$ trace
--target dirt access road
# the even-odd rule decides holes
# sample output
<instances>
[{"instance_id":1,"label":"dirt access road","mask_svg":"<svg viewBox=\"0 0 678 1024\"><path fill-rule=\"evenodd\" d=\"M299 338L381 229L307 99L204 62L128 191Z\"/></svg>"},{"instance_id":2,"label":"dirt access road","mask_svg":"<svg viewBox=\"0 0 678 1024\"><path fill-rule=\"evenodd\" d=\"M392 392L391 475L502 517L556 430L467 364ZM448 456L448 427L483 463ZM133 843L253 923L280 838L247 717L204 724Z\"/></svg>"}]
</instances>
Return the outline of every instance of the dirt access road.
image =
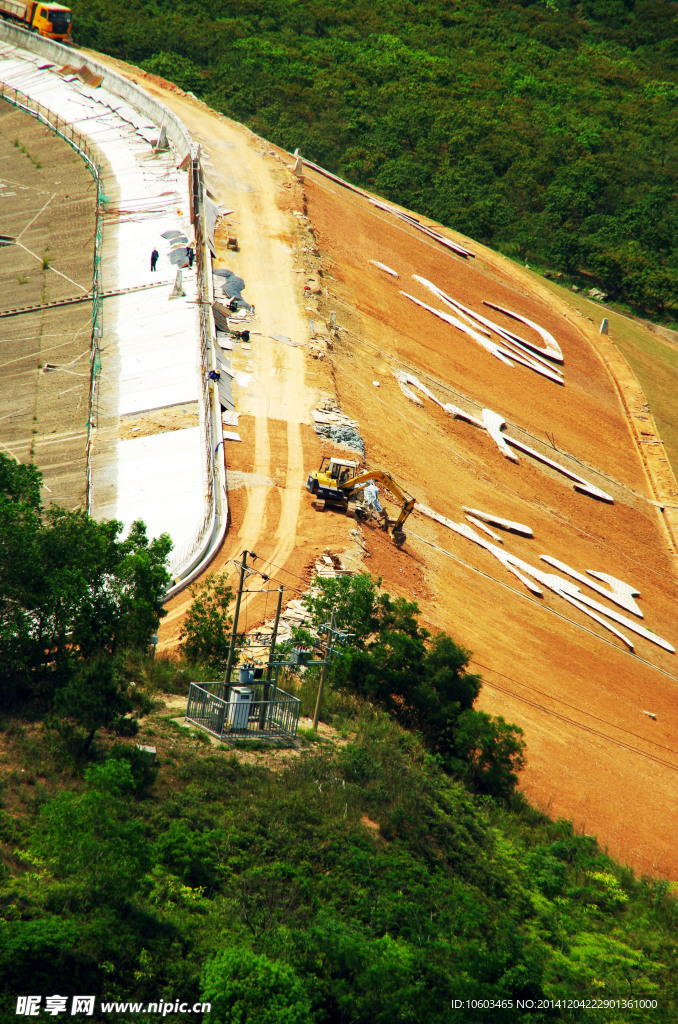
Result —
<instances>
[{"instance_id":1,"label":"dirt access road","mask_svg":"<svg viewBox=\"0 0 678 1024\"><path fill-rule=\"evenodd\" d=\"M319 364L307 365L306 347L310 337L310 314L305 309L303 268L298 265L301 247L313 241L302 221L303 192L277 151L246 129L217 114L168 83L99 54L92 54L157 97L178 115L201 148L208 187L221 206L232 212L225 221L239 239L240 252L229 252L222 246L214 268L227 267L245 280L244 295L256 308L250 352L237 348L229 354L235 375L233 389L242 443L225 442L229 486L230 526L225 544L210 566L209 572L230 571L235 586L236 572L231 562L245 550L258 554L257 567L271 577L270 587L285 584L287 601L307 586L315 560L327 545L339 551L352 544L345 522L315 517L303 486L310 467L318 464L324 446L312 430L311 412L322 394L328 394L326 368ZM192 600L190 587L171 601L160 630L159 651L176 649L183 618ZM242 622L245 627L272 613L274 600L248 594L242 604ZM276 334L288 337L297 347L271 340Z\"/></svg>"}]
</instances>

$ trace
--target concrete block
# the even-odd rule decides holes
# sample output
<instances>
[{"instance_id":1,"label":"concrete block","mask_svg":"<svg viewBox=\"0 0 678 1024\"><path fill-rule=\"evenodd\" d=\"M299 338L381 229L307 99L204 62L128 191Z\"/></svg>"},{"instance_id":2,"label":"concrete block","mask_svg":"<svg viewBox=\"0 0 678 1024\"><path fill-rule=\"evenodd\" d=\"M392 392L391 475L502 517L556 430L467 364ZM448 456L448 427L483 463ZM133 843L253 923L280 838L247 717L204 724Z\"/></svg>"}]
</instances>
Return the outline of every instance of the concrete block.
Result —
<instances>
[{"instance_id":1,"label":"concrete block","mask_svg":"<svg viewBox=\"0 0 678 1024\"><path fill-rule=\"evenodd\" d=\"M566 564L548 555L542 555L540 559L552 566L610 600L626 610L643 618L643 613L634 598L640 596L640 592L628 584L610 575L587 569L588 574L609 584L609 590L590 579L585 575L574 570Z\"/></svg>"},{"instance_id":2,"label":"concrete block","mask_svg":"<svg viewBox=\"0 0 678 1024\"><path fill-rule=\"evenodd\" d=\"M471 522L476 528L481 530L497 542L503 544L503 539L496 533L477 518L467 514L466 517L467 521Z\"/></svg>"},{"instance_id":3,"label":"concrete block","mask_svg":"<svg viewBox=\"0 0 678 1024\"><path fill-rule=\"evenodd\" d=\"M395 270L380 262L376 260L370 260L370 264L371 263L388 274L398 279L399 275Z\"/></svg>"},{"instance_id":4,"label":"concrete block","mask_svg":"<svg viewBox=\"0 0 678 1024\"><path fill-rule=\"evenodd\" d=\"M519 321L530 327L542 337L544 343L544 347L540 347L522 338L517 339L532 348L537 352L549 358L561 363L563 362L563 355L559 345L552 334L538 324L524 316L499 305L484 300L483 304L498 311L511 318Z\"/></svg>"},{"instance_id":5,"label":"concrete block","mask_svg":"<svg viewBox=\"0 0 678 1024\"><path fill-rule=\"evenodd\" d=\"M151 746L136 744L136 749L145 754L150 762L156 761L157 751L155 746Z\"/></svg>"}]
</instances>

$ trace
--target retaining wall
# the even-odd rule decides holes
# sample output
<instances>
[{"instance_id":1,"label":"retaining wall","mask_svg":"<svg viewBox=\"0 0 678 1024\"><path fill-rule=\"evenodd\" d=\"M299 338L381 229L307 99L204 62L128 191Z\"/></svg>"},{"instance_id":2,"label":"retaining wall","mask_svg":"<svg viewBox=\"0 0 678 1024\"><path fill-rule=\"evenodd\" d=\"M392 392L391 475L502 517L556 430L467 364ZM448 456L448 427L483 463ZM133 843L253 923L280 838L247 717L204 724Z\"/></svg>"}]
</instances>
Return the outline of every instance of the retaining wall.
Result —
<instances>
[{"instance_id":1,"label":"retaining wall","mask_svg":"<svg viewBox=\"0 0 678 1024\"><path fill-rule=\"evenodd\" d=\"M103 77L102 85L109 91L127 102L160 126L165 126L168 136L181 159L185 158L194 147L187 131L181 120L159 101L153 98L123 77L95 60L82 58L78 50L28 31L19 26L0 20L0 39L36 53L58 65L72 64L77 65L85 63Z\"/></svg>"},{"instance_id":2,"label":"retaining wall","mask_svg":"<svg viewBox=\"0 0 678 1024\"><path fill-rule=\"evenodd\" d=\"M85 60L77 50L30 32L16 25L0 20L0 40L32 52L59 66L69 65L78 66L83 63L102 76L102 86L146 116L161 129L163 125L180 161L191 156L190 168L200 169L200 150L192 141L182 121L163 104L123 77L90 57ZM209 564L222 542L227 528L228 508L223 446L223 431L220 405L214 387L204 388L201 416L206 442L210 450L206 453L211 507L206 516L205 530L202 540L168 592L167 599L191 583ZM203 298L208 304L211 299L211 256L208 249L204 213L204 185L201 172L199 210L192 204L196 237L200 251L199 266ZM215 339L213 319L201 305L201 352L204 371L215 368ZM191 189L193 175L189 174Z\"/></svg>"}]
</instances>

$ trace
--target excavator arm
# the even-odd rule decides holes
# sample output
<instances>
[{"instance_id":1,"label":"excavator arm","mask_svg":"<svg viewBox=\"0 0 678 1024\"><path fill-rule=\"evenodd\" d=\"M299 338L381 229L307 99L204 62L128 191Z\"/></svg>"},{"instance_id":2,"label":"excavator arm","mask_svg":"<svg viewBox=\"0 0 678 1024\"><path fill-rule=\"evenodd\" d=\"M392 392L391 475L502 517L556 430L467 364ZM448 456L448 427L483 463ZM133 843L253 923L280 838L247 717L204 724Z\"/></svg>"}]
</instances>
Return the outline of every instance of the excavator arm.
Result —
<instances>
[{"instance_id":1,"label":"excavator arm","mask_svg":"<svg viewBox=\"0 0 678 1024\"><path fill-rule=\"evenodd\" d=\"M402 527L415 506L415 499L398 484L389 473L376 470L363 473L342 483L340 486L343 491L350 492L361 489L363 485L371 481L380 482L397 500L401 506L398 518L392 527L392 533L396 544L400 547L406 538Z\"/></svg>"},{"instance_id":2,"label":"excavator arm","mask_svg":"<svg viewBox=\"0 0 678 1024\"><path fill-rule=\"evenodd\" d=\"M307 490L315 495L315 508L323 512L327 504L347 510L350 502L355 500L357 493L368 483L372 481L379 482L392 494L400 505L399 516L395 522L391 521L386 513L382 511L382 525L384 529L390 529L396 544L400 548L406 539L403 526L415 505L415 499L398 484L389 473L377 470L358 473L358 463L324 455L319 470L310 472L306 484Z\"/></svg>"}]
</instances>

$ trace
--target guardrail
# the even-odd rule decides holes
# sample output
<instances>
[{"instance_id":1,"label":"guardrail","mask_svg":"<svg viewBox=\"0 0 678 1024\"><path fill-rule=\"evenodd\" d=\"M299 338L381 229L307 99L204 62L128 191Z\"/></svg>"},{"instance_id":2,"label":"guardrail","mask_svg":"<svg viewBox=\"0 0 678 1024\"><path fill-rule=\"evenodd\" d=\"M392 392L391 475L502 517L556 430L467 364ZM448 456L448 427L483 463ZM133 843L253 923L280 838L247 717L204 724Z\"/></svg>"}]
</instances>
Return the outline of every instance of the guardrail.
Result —
<instances>
[{"instance_id":1,"label":"guardrail","mask_svg":"<svg viewBox=\"0 0 678 1024\"><path fill-rule=\"evenodd\" d=\"M182 163L186 161L189 168L189 200L196 237L196 259L201 300L199 322L202 381L202 399L200 413L205 461L208 508L185 562L167 594L166 600L188 585L204 570L216 553L225 535L228 519L228 509L224 455L218 456L219 447L224 447L221 408L215 387L208 382L207 373L216 367L216 338L210 310L213 299L213 286L204 212L204 187L199 147L195 146L181 120L159 101L151 97L135 84L88 56L85 63L102 76L102 86L150 118L160 128L165 127L167 135ZM100 362L99 342L103 331L99 270L104 218L100 215L101 175L94 156L95 150L73 127L42 105L21 94L26 112L36 117L41 111L43 123L62 137L80 153L97 180L97 212L91 356L92 377L88 423L87 462L87 511L91 513L91 436ZM39 55L60 66L70 63L77 50L0 20L0 39ZM17 95L17 90L6 87L6 93Z\"/></svg>"},{"instance_id":2,"label":"guardrail","mask_svg":"<svg viewBox=\"0 0 678 1024\"><path fill-rule=\"evenodd\" d=\"M161 127L165 126L168 137L182 160L191 152L192 144L189 134L181 120L159 101L155 99L128 80L95 59L87 56L86 64L102 76L102 85L117 96L128 101L133 107L148 116ZM21 47L45 57L56 64L64 65L70 62L74 54L78 54L78 49L43 37L8 22L0 21L0 38Z\"/></svg>"},{"instance_id":3,"label":"guardrail","mask_svg":"<svg viewBox=\"0 0 678 1024\"><path fill-rule=\"evenodd\" d=\"M186 715L186 719L221 740L242 739L276 739L293 740L296 736L301 704L299 699L279 689L274 689L273 700L255 699L234 699L241 688L227 688L224 683L215 683L190 684ZM263 686L254 684L248 691L254 695L259 691L263 691Z\"/></svg>"}]
</instances>

